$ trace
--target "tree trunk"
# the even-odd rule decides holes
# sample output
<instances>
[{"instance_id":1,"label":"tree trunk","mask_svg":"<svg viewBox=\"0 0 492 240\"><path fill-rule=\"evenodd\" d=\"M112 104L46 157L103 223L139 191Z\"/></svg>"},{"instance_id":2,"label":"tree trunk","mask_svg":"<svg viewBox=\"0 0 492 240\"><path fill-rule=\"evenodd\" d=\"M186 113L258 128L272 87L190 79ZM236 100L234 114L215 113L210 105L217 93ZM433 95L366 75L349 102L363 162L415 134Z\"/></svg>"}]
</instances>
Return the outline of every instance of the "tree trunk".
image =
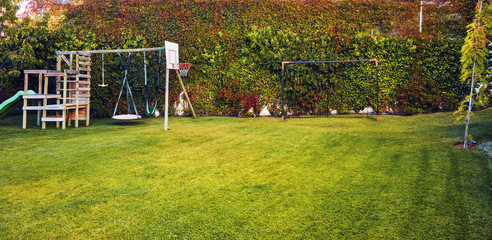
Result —
<instances>
[{"instance_id":1,"label":"tree trunk","mask_svg":"<svg viewBox=\"0 0 492 240\"><path fill-rule=\"evenodd\" d=\"M477 60L475 56L473 63L473 66L471 84L469 103L466 121L465 124L465 128L464 143L463 147L466 148L468 147L468 139L469 125L471 117L471 113L473 101L473 95L475 80L475 72L476 62ZM483 0L479 0L479 7L478 14L482 13ZM477 26L477 30L480 29L481 24L479 20ZM477 43L478 41L476 38L475 40L475 47L477 47Z\"/></svg>"},{"instance_id":2,"label":"tree trunk","mask_svg":"<svg viewBox=\"0 0 492 240\"><path fill-rule=\"evenodd\" d=\"M474 58L474 61L472 73L471 87L470 92L469 103L465 125L464 143L463 147L466 148L468 147L468 133L469 125L471 117L471 113L473 101L473 95L475 79L475 72L476 58Z\"/></svg>"}]
</instances>

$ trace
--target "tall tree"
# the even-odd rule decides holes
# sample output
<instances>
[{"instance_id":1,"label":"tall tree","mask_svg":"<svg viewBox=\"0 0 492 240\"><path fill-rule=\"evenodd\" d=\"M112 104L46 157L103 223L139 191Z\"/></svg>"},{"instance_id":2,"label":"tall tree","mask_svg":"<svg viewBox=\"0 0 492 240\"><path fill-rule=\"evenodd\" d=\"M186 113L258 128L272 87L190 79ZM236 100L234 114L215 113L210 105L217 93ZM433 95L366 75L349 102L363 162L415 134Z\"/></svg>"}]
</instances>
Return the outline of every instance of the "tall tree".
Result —
<instances>
[{"instance_id":1,"label":"tall tree","mask_svg":"<svg viewBox=\"0 0 492 240\"><path fill-rule=\"evenodd\" d=\"M470 83L470 94L463 100L455 114L459 114L458 120L466 117L465 125L464 144L464 148L468 148L469 127L474 101L479 105L484 105L488 104L489 99L485 90L487 83L485 79L487 71L486 68L487 56L488 52L487 45L488 41L487 37L490 33L492 25L492 9L490 5L490 1L485 2L481 0L477 2L475 18L472 23L467 26L467 37L465 38L465 42L462 48L462 53L461 64L462 62L461 79L462 82Z\"/></svg>"}]
</instances>

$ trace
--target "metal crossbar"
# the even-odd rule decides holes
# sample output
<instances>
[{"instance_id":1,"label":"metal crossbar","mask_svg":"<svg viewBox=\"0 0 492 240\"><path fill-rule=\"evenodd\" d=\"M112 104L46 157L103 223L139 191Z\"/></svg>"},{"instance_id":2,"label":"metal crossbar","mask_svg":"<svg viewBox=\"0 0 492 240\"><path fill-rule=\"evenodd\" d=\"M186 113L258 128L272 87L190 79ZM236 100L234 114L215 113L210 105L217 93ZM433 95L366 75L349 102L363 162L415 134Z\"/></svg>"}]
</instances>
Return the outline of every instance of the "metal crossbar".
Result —
<instances>
[{"instance_id":1,"label":"metal crossbar","mask_svg":"<svg viewBox=\"0 0 492 240\"><path fill-rule=\"evenodd\" d=\"M120 53L127 52L131 52L133 53L138 52L142 52L147 51L145 52L155 51L159 51L165 50L165 47L156 47L152 48L147 48L127 49L119 49L99 50L91 50L71 51L57 51L57 54L67 55L68 54L76 54L80 52L91 53L115 53L122 52Z\"/></svg>"}]
</instances>

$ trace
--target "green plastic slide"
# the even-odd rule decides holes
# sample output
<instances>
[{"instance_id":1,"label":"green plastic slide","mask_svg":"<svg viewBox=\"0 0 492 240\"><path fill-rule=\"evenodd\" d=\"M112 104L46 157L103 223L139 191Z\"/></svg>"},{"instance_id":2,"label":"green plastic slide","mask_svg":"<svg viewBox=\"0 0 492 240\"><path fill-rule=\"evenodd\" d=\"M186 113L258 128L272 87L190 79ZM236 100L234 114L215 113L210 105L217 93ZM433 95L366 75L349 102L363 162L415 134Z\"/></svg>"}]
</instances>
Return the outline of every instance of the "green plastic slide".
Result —
<instances>
[{"instance_id":1,"label":"green plastic slide","mask_svg":"<svg viewBox=\"0 0 492 240\"><path fill-rule=\"evenodd\" d=\"M18 91L15 95L6 100L0 104L0 118L4 116L14 107L16 103L22 100L22 96L24 95L24 91ZM30 90L28 90L27 94L29 95L36 94L34 91Z\"/></svg>"}]
</instances>

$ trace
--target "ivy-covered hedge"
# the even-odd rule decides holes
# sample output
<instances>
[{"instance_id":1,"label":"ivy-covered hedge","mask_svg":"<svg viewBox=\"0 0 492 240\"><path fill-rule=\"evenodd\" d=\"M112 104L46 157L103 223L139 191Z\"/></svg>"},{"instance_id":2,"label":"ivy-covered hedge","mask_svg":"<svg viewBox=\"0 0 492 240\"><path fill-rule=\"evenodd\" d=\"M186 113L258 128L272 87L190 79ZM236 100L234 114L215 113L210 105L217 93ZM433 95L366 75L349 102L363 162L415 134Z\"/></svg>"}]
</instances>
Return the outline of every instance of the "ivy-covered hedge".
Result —
<instances>
[{"instance_id":1,"label":"ivy-covered hedge","mask_svg":"<svg viewBox=\"0 0 492 240\"><path fill-rule=\"evenodd\" d=\"M32 25L17 28L6 34L15 34L15 38L8 38L0 44L13 52L30 46L21 43L35 42L26 57L33 57L38 63L29 64L25 61L9 60L9 65L0 71L3 89L0 93L0 102L21 86L20 70L30 68L54 68L54 50L105 49L132 48L164 46L164 40L176 42L180 45L180 61L193 63L190 76L184 80L197 112L206 115L245 115L251 108L256 115L265 105L273 114L279 114L281 107L281 61L302 61L379 59L380 103L383 111L405 114L454 109L463 95L466 87L459 80L461 40L454 40L434 38L400 38L391 36L400 26L396 26L398 16L406 10L388 1L360 2L248 0L193 1L171 0L167 1L117 0L106 1L86 0L81 4L70 6L65 9L66 20L58 28L49 30L44 26L31 31L42 31L43 38L21 33L23 28L30 29ZM376 97L374 62L351 64L288 65L285 72L286 86L286 104L292 113L324 114L328 108L341 112L356 111L375 105ZM110 116L117 99L123 77L122 62L116 54L105 56L105 82L109 84L106 89L98 86L101 81L101 54L93 54L92 114L96 117ZM138 107L142 113L145 108L145 87L143 81L142 53L132 55L130 81ZM148 67L150 86L154 86L148 96L158 96L163 103L164 94L157 94L155 73L157 69L156 53L148 54ZM180 87L174 75L171 79L171 99L177 101L180 97ZM357 9L365 9L356 14ZM165 77L162 70L161 81Z\"/></svg>"},{"instance_id":2,"label":"ivy-covered hedge","mask_svg":"<svg viewBox=\"0 0 492 240\"><path fill-rule=\"evenodd\" d=\"M214 90L206 91L202 88L202 94L210 94L208 98L194 96L197 101L207 101L198 106L199 112L217 114L234 114L244 108L244 104L234 107L230 104L247 95L255 92L258 106L268 105L274 112L278 112L281 95L280 89L281 75L281 61L315 61L338 60L378 59L379 67L380 104L383 111L405 114L412 114L440 110L448 110L455 109L457 103L462 97L465 86L459 81L460 57L461 40L417 40L359 35L341 44L337 43L339 39L324 35L302 35L267 27L263 28L253 27L240 41L237 57L231 60L224 56L227 52L221 43L233 40L222 37L212 53L205 49L201 57L194 58L200 71L194 73L193 79L206 79L208 86L213 86ZM340 112L357 111L376 104L376 82L374 61L364 63L287 65L285 73L286 86L285 90L286 104L292 112L317 114L326 112L327 106ZM203 80L198 80L196 88L200 88ZM219 109L236 109L232 111L223 111ZM250 74L243 75L244 71Z\"/></svg>"},{"instance_id":3,"label":"ivy-covered hedge","mask_svg":"<svg viewBox=\"0 0 492 240\"><path fill-rule=\"evenodd\" d=\"M123 48L135 41L134 46L163 46L165 40L180 43L180 60L194 63L189 76L185 81L197 112L207 115L243 115L252 107L257 115L264 105L274 114L279 114L281 102L281 61L303 61L369 59L379 59L380 101L382 110L403 114L411 114L439 110L454 109L463 95L463 86L459 80L461 40L438 39L440 28L464 25L451 22L434 23L432 38L421 37L417 39L392 37L395 31L412 33L414 24L402 25L401 17L415 5L380 1L359 2L355 1L278 1L274 0L256 1L249 0L189 1L177 0L159 1L124 0L120 1L87 1L68 10L67 15L75 29L87 29L101 38L100 48ZM375 105L376 96L374 63L354 64L306 65L289 65L286 70L286 104L294 113L324 113L329 108L344 112ZM179 100L180 87L173 76L171 86L171 99ZM116 90L104 89L105 102L115 102ZM133 81L136 91L142 93L142 81ZM122 73L114 79L107 79L117 86ZM137 101L143 109L143 98L141 93ZM454 11L443 7L433 11ZM95 21L101 24L84 24ZM139 37L144 41L136 41Z\"/></svg>"}]
</instances>

